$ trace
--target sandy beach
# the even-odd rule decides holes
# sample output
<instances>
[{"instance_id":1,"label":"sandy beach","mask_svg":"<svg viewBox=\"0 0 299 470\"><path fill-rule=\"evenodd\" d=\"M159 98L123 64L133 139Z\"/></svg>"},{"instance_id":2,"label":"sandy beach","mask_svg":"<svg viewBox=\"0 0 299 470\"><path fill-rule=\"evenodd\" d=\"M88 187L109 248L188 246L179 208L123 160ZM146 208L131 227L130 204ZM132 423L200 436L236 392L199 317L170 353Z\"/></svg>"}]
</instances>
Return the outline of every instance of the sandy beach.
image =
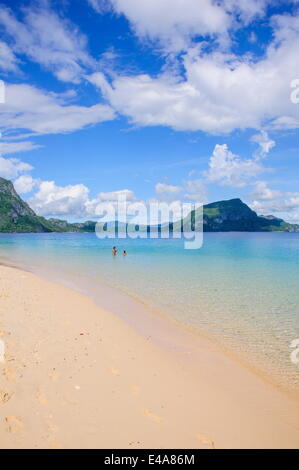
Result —
<instances>
[{"instance_id":1,"label":"sandy beach","mask_svg":"<svg viewBox=\"0 0 299 470\"><path fill-rule=\"evenodd\" d=\"M0 338L5 344L5 359L0 364L0 448L299 448L299 402L278 390L242 366L207 339L193 334L167 321L161 321L160 338L156 341L152 334L142 334L120 317L99 307L92 299L72 289L41 278L32 273L0 265Z\"/></svg>"}]
</instances>

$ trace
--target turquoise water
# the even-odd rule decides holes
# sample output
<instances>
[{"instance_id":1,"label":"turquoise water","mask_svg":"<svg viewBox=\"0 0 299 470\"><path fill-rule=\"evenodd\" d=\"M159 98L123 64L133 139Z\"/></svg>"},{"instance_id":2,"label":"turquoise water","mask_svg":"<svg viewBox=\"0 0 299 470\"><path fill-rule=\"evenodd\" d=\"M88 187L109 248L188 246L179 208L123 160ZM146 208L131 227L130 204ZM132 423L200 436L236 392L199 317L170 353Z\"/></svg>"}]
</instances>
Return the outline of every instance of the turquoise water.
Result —
<instances>
[{"instance_id":1,"label":"turquoise water","mask_svg":"<svg viewBox=\"0 0 299 470\"><path fill-rule=\"evenodd\" d=\"M98 240L94 234L0 234L0 259L22 264L38 272L48 270L57 273L58 278L67 280L71 273L76 273L83 278L117 287L145 302L150 306L211 337L224 346L233 351L244 361L284 388L298 391L299 379L299 364L293 364L290 359L290 342L299 337L299 233L205 233L203 247L198 250L184 250L182 240L153 239L121 240ZM114 244L128 251L126 259L121 254L111 257L111 248Z\"/></svg>"}]
</instances>

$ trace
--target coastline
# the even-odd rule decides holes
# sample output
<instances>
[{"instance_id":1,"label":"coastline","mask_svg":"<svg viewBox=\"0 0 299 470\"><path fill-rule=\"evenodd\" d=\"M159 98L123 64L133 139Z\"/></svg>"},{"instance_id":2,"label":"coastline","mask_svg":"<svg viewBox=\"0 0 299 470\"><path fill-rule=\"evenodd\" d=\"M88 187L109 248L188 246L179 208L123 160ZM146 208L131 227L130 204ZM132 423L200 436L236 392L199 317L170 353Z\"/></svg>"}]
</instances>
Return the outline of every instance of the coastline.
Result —
<instances>
[{"instance_id":1,"label":"coastline","mask_svg":"<svg viewBox=\"0 0 299 470\"><path fill-rule=\"evenodd\" d=\"M158 345L174 353L191 355L196 350L198 341L203 341L220 351L242 367L245 368L267 384L280 391L299 403L298 389L294 385L290 388L288 381L283 386L261 367L259 367L247 358L241 357L233 348L218 341L215 337L200 329L187 324L151 305L135 293L124 289L119 286L115 286L97 279L72 273L68 270L62 274L55 270L44 269L26 264L12 263L7 260L0 264L29 272L52 282L68 287L89 297L102 309L109 311L122 319L139 334L145 337L149 337ZM190 351L190 344L193 344L193 352Z\"/></svg>"},{"instance_id":2,"label":"coastline","mask_svg":"<svg viewBox=\"0 0 299 470\"><path fill-rule=\"evenodd\" d=\"M5 341L6 351L5 362L0 364L0 448L72 448L76 447L133 448L299 448L299 431L296 426L299 419L299 403L276 389L236 362L206 338L194 335L169 321L167 330L160 325L168 321L153 314L152 331L138 331L120 317L98 306L91 298L70 288L42 278L28 271L1 265L0 339ZM118 306L128 317L131 304ZM155 331L160 333L153 341Z\"/></svg>"},{"instance_id":3,"label":"coastline","mask_svg":"<svg viewBox=\"0 0 299 470\"><path fill-rule=\"evenodd\" d=\"M293 256L299 237L291 244L288 235L282 238L266 234L261 237L256 234L245 234L231 233L213 234L207 238L204 249L197 253L197 262L186 252L169 242L134 243L129 250L130 256L126 258L118 257L111 262L110 240L99 244L93 234L42 234L18 234L14 237L2 235L1 260L6 264L21 268L84 293L95 300L99 306L120 316L128 323L144 335L156 324L157 316L165 318L169 328L169 321L196 334L209 339L237 361L274 386L298 399L299 385L298 367L290 361L290 342L299 335L296 306L299 301L298 292L295 280L298 272L298 264ZM266 263L260 261L262 257L270 261Z\"/></svg>"}]
</instances>

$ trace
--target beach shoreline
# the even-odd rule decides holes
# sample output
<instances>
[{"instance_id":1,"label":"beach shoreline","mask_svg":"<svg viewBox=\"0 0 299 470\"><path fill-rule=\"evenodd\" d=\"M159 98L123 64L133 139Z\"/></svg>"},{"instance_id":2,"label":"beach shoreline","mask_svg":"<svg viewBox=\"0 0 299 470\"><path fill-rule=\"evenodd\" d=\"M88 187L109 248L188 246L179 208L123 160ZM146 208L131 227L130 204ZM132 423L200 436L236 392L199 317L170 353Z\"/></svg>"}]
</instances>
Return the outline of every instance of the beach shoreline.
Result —
<instances>
[{"instance_id":1,"label":"beach shoreline","mask_svg":"<svg viewBox=\"0 0 299 470\"><path fill-rule=\"evenodd\" d=\"M298 388L290 388L288 381L283 386L270 375L250 361L240 357L238 353L228 346L220 342L214 337L201 329L193 327L154 307L132 292L125 291L121 288L105 283L101 280L95 280L84 275L78 278L78 274L67 272L62 275L56 270L43 269L20 263L10 262L2 259L1 265L32 273L44 279L70 288L90 298L102 309L106 310L119 317L139 334L146 338L150 336L151 340L160 346L174 353L185 354L190 354L190 351L186 353L186 344L189 351L191 343L194 351L197 347L197 341L204 341L206 345L211 345L235 362L256 376L261 380L299 403L299 393Z\"/></svg>"},{"instance_id":2,"label":"beach shoreline","mask_svg":"<svg viewBox=\"0 0 299 470\"><path fill-rule=\"evenodd\" d=\"M165 330L166 319L155 316L145 325L146 331L139 331L127 322L125 316L129 317L132 304L115 306L127 311L123 317L102 308L85 295L70 288L42 278L28 271L1 265L0 339L4 341L6 349L5 362L0 364L0 448L204 448L299 448L299 431L296 426L299 419L299 402L270 385L227 355L208 339L183 330L173 322L168 322Z\"/></svg>"}]
</instances>

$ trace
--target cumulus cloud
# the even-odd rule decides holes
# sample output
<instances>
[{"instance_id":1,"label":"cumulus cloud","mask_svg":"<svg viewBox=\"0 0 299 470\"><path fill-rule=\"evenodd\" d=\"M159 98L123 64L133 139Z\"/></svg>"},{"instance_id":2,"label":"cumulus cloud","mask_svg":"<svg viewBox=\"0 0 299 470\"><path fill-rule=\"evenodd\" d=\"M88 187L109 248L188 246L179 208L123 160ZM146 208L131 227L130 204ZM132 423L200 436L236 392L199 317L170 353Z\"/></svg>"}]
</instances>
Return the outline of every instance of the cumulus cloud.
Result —
<instances>
[{"instance_id":1,"label":"cumulus cloud","mask_svg":"<svg viewBox=\"0 0 299 470\"><path fill-rule=\"evenodd\" d=\"M265 13L265 9L268 2L264 0L225 0L221 2L215 2L211 0L130 0L88 0L89 4L99 13L106 11L109 7L119 14L125 15L137 36L143 39L149 39L153 41L158 41L159 45L167 52L178 52L189 47L194 37L204 37L208 36L227 41L227 33L230 28L237 27L240 22L247 24L257 16L261 16Z\"/></svg>"},{"instance_id":2,"label":"cumulus cloud","mask_svg":"<svg viewBox=\"0 0 299 470\"><path fill-rule=\"evenodd\" d=\"M167 194L176 194L182 190L183 189L179 186L171 185L164 183L157 183L155 186L155 188L156 194L160 195Z\"/></svg>"},{"instance_id":3,"label":"cumulus cloud","mask_svg":"<svg viewBox=\"0 0 299 470\"><path fill-rule=\"evenodd\" d=\"M159 40L169 51L178 51L186 48L192 37L196 35L218 35L226 32L230 21L229 17L225 11L219 6L210 0L186 0L183 2L180 0L153 0L141 2L137 0L115 0L112 2L116 12L124 14L130 21L138 36Z\"/></svg>"},{"instance_id":4,"label":"cumulus cloud","mask_svg":"<svg viewBox=\"0 0 299 470\"><path fill-rule=\"evenodd\" d=\"M80 218L98 217L102 212L103 204L111 204L116 208L118 203L126 202L128 204L139 202L136 196L132 190L126 189L110 192L100 192L94 199L90 199L89 194L89 189L83 184L60 186L53 181L42 181L37 178L33 178L30 173L33 169L32 165L15 158L5 158L0 155L0 177L7 179L12 180L17 193L22 194L29 193L36 190L28 200L29 204L38 215L47 216L64 216Z\"/></svg>"},{"instance_id":5,"label":"cumulus cloud","mask_svg":"<svg viewBox=\"0 0 299 470\"><path fill-rule=\"evenodd\" d=\"M110 84L101 73L90 74L89 80L99 87L106 98L117 111L127 116L134 125L147 126L161 125L184 131L202 131L214 134L229 133L236 129L282 129L299 127L299 107L292 103L290 97L291 90L290 83L298 75L297 66L297 50L299 46L299 21L293 18L277 17L273 24L273 41L268 45L263 56L238 56L231 53L215 50L208 53L200 44L190 46L182 56L181 63L182 73L165 68L157 77L147 74L115 75Z\"/></svg>"},{"instance_id":6,"label":"cumulus cloud","mask_svg":"<svg viewBox=\"0 0 299 470\"><path fill-rule=\"evenodd\" d=\"M102 202L107 202L105 201L111 202L115 202L123 200L126 200L132 202L132 201L136 201L136 197L133 191L132 190L124 189L125 190L121 190L110 192L100 192L98 195L98 200Z\"/></svg>"},{"instance_id":7,"label":"cumulus cloud","mask_svg":"<svg viewBox=\"0 0 299 470\"><path fill-rule=\"evenodd\" d=\"M97 197L88 201L85 205L86 209L86 213L91 217L101 217L105 214L108 215L108 220L115 220L116 218L121 221L127 221L125 214L128 208L133 205L136 211L137 206L142 205L142 201L138 199L133 191L128 189L119 190L110 192L100 192Z\"/></svg>"},{"instance_id":8,"label":"cumulus cloud","mask_svg":"<svg viewBox=\"0 0 299 470\"><path fill-rule=\"evenodd\" d=\"M118 220L127 221L124 215L127 209L129 218L138 214L140 219L138 223L148 223L146 218L149 214L149 210L150 204L161 204L161 199L152 199L145 201L138 199L132 190L126 189L110 192L100 192L93 200L89 195L89 190L85 185L81 184L63 186L59 186L53 181L38 181L24 174L24 177L20 177L15 181L16 189L23 193L31 191L35 186L39 189L28 199L28 203L38 215L48 216L86 218L97 218L102 216L107 213L109 220L114 220L117 216ZM183 201L177 198L169 200L175 221L182 216L182 205ZM198 190L198 184L195 182L185 182L185 188L190 189L190 200L198 202L197 194L191 191ZM173 196L175 192L174 186L166 185L169 188L164 188L163 194Z\"/></svg>"},{"instance_id":9,"label":"cumulus cloud","mask_svg":"<svg viewBox=\"0 0 299 470\"><path fill-rule=\"evenodd\" d=\"M100 88L106 98L116 111L128 117L134 125L149 126L161 125L184 131L204 131L214 134L229 133L235 129L256 128L267 128L282 129L299 127L299 107L290 102L290 83L297 75L297 50L299 46L299 21L297 16L287 15L275 15L272 19L273 37L264 54L258 57L235 55L227 50L217 48L207 51L205 42L199 42L199 35L203 40L207 35L211 38L229 34L232 39L234 29L252 21L258 16L264 16L269 0L226 0L219 2L208 0L145 0L88 0L95 10L101 13L110 6L116 13L125 15L138 35L158 40L167 48L173 49L171 55L179 62L179 67L164 67L159 75L153 77L148 74L120 75L114 72L111 84L102 73L91 73L95 67L95 60L88 54L86 37L72 24L48 9L24 9L22 21L17 18L11 10L5 7L0 7L0 22L12 44L4 46L4 54L10 54L9 64L15 64L15 54L23 54L53 72L58 79L77 83L83 76ZM57 127L65 133L92 123L115 117L110 108L99 104L91 107L67 106L63 104L57 113ZM45 127L41 132L55 131L55 118L44 123L44 118L39 127ZM78 122L74 126L68 122L71 114L70 120ZM36 112L31 105L28 110Z\"/></svg>"},{"instance_id":10,"label":"cumulus cloud","mask_svg":"<svg viewBox=\"0 0 299 470\"><path fill-rule=\"evenodd\" d=\"M75 131L86 126L113 119L115 115L113 111L109 106L101 104L90 106L70 105L64 95L54 94L50 93L29 85L21 84L6 84L6 102L0 106L0 126L5 130L23 130L25 129L37 134L42 134L65 133Z\"/></svg>"},{"instance_id":11,"label":"cumulus cloud","mask_svg":"<svg viewBox=\"0 0 299 470\"><path fill-rule=\"evenodd\" d=\"M288 197L286 192L282 198L268 201L259 200L255 200L249 203L250 207L258 213L264 215L273 215L277 217L283 218L285 221L293 223L299 223L299 194Z\"/></svg>"},{"instance_id":12,"label":"cumulus cloud","mask_svg":"<svg viewBox=\"0 0 299 470\"><path fill-rule=\"evenodd\" d=\"M33 167L29 164L18 159L14 158L8 158L8 159L1 156L0 157L0 176L6 179L14 179L20 175L21 174L29 171L33 169Z\"/></svg>"},{"instance_id":13,"label":"cumulus cloud","mask_svg":"<svg viewBox=\"0 0 299 470\"><path fill-rule=\"evenodd\" d=\"M299 192L291 192L270 188L268 182L264 181L256 181L253 186L253 191L248 195L252 200L248 202L251 208L260 214L268 215L271 214L282 218L287 221L298 223L299 221Z\"/></svg>"},{"instance_id":14,"label":"cumulus cloud","mask_svg":"<svg viewBox=\"0 0 299 470\"><path fill-rule=\"evenodd\" d=\"M63 186L59 186L53 181L46 181L38 182L34 180L31 183L39 188L28 201L31 206L38 215L49 216L70 216L80 218L84 218L97 217L102 214L103 208L109 204L116 209L117 203L125 201L127 204L138 201L133 191L127 189L111 192L100 192L93 200L89 196L89 189L83 184L79 184ZM25 187L25 178L21 181L17 181L17 185L22 183ZM28 184L29 187L29 180L27 180Z\"/></svg>"},{"instance_id":15,"label":"cumulus cloud","mask_svg":"<svg viewBox=\"0 0 299 470\"><path fill-rule=\"evenodd\" d=\"M203 173L208 182L215 182L222 185L237 187L243 187L253 178L260 174L264 169L259 160L256 158L243 159L229 150L227 144L219 145L218 143L215 147L209 162L209 170Z\"/></svg>"},{"instance_id":16,"label":"cumulus cloud","mask_svg":"<svg viewBox=\"0 0 299 470\"><path fill-rule=\"evenodd\" d=\"M197 203L201 204L205 203L207 199L206 190L204 183L202 179L190 179L188 180L183 180L181 185L172 185L165 183L157 183L155 186L155 191L157 195L159 201L164 201L169 203L182 204L188 202Z\"/></svg>"},{"instance_id":17,"label":"cumulus cloud","mask_svg":"<svg viewBox=\"0 0 299 470\"><path fill-rule=\"evenodd\" d=\"M0 24L4 30L9 41L14 54L22 54L27 56L31 60L39 64L52 72L59 80L70 82L78 83L83 75L84 71L91 69L94 65L95 61L87 52L87 39L78 29L67 20L61 18L55 13L48 9L29 8L23 10L23 16L22 20L18 20L13 11L3 6L0 9ZM13 55L9 63L14 64ZM4 45L4 52L8 53ZM0 57L1 55L1 45L0 47Z\"/></svg>"},{"instance_id":18,"label":"cumulus cloud","mask_svg":"<svg viewBox=\"0 0 299 470\"><path fill-rule=\"evenodd\" d=\"M263 181L258 181L254 183L254 189L252 193L250 195L252 198L264 201L271 201L275 199L279 198L283 196L283 192L269 188L268 183L269 182Z\"/></svg>"},{"instance_id":19,"label":"cumulus cloud","mask_svg":"<svg viewBox=\"0 0 299 470\"><path fill-rule=\"evenodd\" d=\"M38 184L38 180L36 180L30 175L26 174L20 176L13 182L15 189L18 194L23 194L31 192Z\"/></svg>"},{"instance_id":20,"label":"cumulus cloud","mask_svg":"<svg viewBox=\"0 0 299 470\"><path fill-rule=\"evenodd\" d=\"M183 197L188 200L196 202L205 203L207 200L207 196L206 189L204 183L202 179L196 179L192 180L186 180L184 183L184 188L186 192Z\"/></svg>"},{"instance_id":21,"label":"cumulus cloud","mask_svg":"<svg viewBox=\"0 0 299 470\"><path fill-rule=\"evenodd\" d=\"M88 202L89 190L85 185L81 184L62 186L56 185L54 181L44 181L40 183L38 190L28 201L30 205L37 214L46 216L51 215L63 216L71 214L74 217L81 217L86 215L86 205Z\"/></svg>"}]
</instances>

